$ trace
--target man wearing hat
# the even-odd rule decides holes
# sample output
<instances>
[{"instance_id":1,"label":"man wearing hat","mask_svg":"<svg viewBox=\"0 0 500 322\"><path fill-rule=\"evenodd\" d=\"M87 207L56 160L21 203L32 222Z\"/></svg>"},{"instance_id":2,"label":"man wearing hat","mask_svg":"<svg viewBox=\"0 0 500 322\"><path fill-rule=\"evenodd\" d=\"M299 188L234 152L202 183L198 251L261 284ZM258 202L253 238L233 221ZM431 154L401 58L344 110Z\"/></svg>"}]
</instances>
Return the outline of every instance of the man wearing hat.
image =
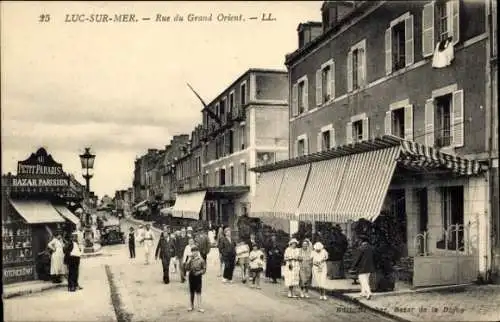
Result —
<instances>
[{"instance_id":1,"label":"man wearing hat","mask_svg":"<svg viewBox=\"0 0 500 322\"><path fill-rule=\"evenodd\" d=\"M154 236L152 230L151 232L151 228L150 223L146 224L146 229L144 232L143 240L144 244L145 258L145 264L148 265L154 243L153 240L154 240Z\"/></svg>"},{"instance_id":2,"label":"man wearing hat","mask_svg":"<svg viewBox=\"0 0 500 322\"><path fill-rule=\"evenodd\" d=\"M80 259L82 252L78 243L78 236L75 231L72 235L72 242L68 246L66 250L65 257L65 261L68 267L68 291L73 292L83 288L79 284L78 279L79 275Z\"/></svg>"},{"instance_id":3,"label":"man wearing hat","mask_svg":"<svg viewBox=\"0 0 500 322\"><path fill-rule=\"evenodd\" d=\"M207 260L208 252L209 254L211 248L211 244L208 236L201 225L197 229L198 231L195 238L195 242L198 246L200 254L204 261L206 262Z\"/></svg>"},{"instance_id":4,"label":"man wearing hat","mask_svg":"<svg viewBox=\"0 0 500 322\"><path fill-rule=\"evenodd\" d=\"M175 250L173 242L170 237L169 230L170 230L168 226L164 224L164 230L161 234L158 243L155 254L155 259L160 258L162 262L163 272L163 280L165 284L169 284L170 281L169 276L170 259L175 255Z\"/></svg>"},{"instance_id":5,"label":"man wearing hat","mask_svg":"<svg viewBox=\"0 0 500 322\"><path fill-rule=\"evenodd\" d=\"M188 244L189 239L186 235L186 231L185 228L182 228L179 235L176 239L175 242L175 255L179 264L179 268L181 284L185 282L185 277L186 273L184 268L183 259L184 251L186 247Z\"/></svg>"},{"instance_id":6,"label":"man wearing hat","mask_svg":"<svg viewBox=\"0 0 500 322\"><path fill-rule=\"evenodd\" d=\"M373 252L373 248L369 242L369 238L365 235L360 235L359 238L361 244L358 250L357 256L353 262L353 266L358 274L359 281L361 288L361 296L365 296L369 300L371 296L370 281L369 283L371 273L375 272L374 256Z\"/></svg>"},{"instance_id":7,"label":"man wearing hat","mask_svg":"<svg viewBox=\"0 0 500 322\"><path fill-rule=\"evenodd\" d=\"M187 238L190 239L188 238L193 238L193 228L190 226L188 226L186 232Z\"/></svg>"}]
</instances>

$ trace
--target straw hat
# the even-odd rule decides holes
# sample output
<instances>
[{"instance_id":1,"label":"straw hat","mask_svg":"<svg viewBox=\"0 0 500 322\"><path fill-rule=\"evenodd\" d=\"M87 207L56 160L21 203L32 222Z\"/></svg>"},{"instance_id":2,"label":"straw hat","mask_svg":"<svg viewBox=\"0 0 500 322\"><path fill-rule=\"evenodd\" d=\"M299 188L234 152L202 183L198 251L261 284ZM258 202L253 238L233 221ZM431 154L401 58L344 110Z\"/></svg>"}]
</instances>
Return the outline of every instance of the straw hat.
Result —
<instances>
[{"instance_id":1,"label":"straw hat","mask_svg":"<svg viewBox=\"0 0 500 322\"><path fill-rule=\"evenodd\" d=\"M297 245L299 244L297 239L293 238L289 241L288 245L290 245L294 243Z\"/></svg>"},{"instance_id":2,"label":"straw hat","mask_svg":"<svg viewBox=\"0 0 500 322\"><path fill-rule=\"evenodd\" d=\"M316 242L313 247L314 249L314 250L318 251L323 249L324 247L322 243L318 242Z\"/></svg>"}]
</instances>

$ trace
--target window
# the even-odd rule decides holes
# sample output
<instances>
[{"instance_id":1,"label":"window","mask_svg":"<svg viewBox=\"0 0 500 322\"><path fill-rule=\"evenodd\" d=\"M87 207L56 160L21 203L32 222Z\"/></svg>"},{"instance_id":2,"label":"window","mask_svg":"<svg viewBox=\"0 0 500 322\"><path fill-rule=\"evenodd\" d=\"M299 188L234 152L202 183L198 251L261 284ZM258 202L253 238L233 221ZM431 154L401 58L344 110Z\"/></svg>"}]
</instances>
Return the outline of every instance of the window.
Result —
<instances>
[{"instance_id":1,"label":"window","mask_svg":"<svg viewBox=\"0 0 500 322\"><path fill-rule=\"evenodd\" d=\"M225 98L221 100L220 105L220 118L221 120L225 120L226 106L226 98Z\"/></svg>"},{"instance_id":2,"label":"window","mask_svg":"<svg viewBox=\"0 0 500 322\"><path fill-rule=\"evenodd\" d=\"M305 88L305 84L304 82L300 82L298 85L298 113L301 114L304 112L305 108L304 96Z\"/></svg>"},{"instance_id":3,"label":"window","mask_svg":"<svg viewBox=\"0 0 500 322\"><path fill-rule=\"evenodd\" d=\"M329 87L331 76L331 68L330 66L326 66L326 67L322 69L321 75L322 79L322 102L326 102L330 100L330 92Z\"/></svg>"},{"instance_id":4,"label":"window","mask_svg":"<svg viewBox=\"0 0 500 322\"><path fill-rule=\"evenodd\" d=\"M209 174L207 171L203 176L203 184L205 187L209 186Z\"/></svg>"},{"instance_id":5,"label":"window","mask_svg":"<svg viewBox=\"0 0 500 322\"><path fill-rule=\"evenodd\" d=\"M230 166L229 178L229 182L227 182L231 185L234 185L234 166Z\"/></svg>"},{"instance_id":6,"label":"window","mask_svg":"<svg viewBox=\"0 0 500 322\"><path fill-rule=\"evenodd\" d=\"M305 155L305 143L306 145L305 139L299 139L297 142L297 156L300 156L298 157Z\"/></svg>"},{"instance_id":7,"label":"window","mask_svg":"<svg viewBox=\"0 0 500 322\"><path fill-rule=\"evenodd\" d=\"M392 119L391 130L392 135L397 136L403 138L405 137L405 110L404 108L400 108L392 111L391 110L392 115Z\"/></svg>"},{"instance_id":8,"label":"window","mask_svg":"<svg viewBox=\"0 0 500 322\"><path fill-rule=\"evenodd\" d=\"M446 147L451 145L451 102L452 96L450 94L439 97L436 98L436 116L435 123L437 127L435 132L436 136L435 147Z\"/></svg>"},{"instance_id":9,"label":"window","mask_svg":"<svg viewBox=\"0 0 500 322\"><path fill-rule=\"evenodd\" d=\"M241 163L242 183L243 185L247 185L247 172L246 163L244 162Z\"/></svg>"},{"instance_id":10,"label":"window","mask_svg":"<svg viewBox=\"0 0 500 322\"><path fill-rule=\"evenodd\" d=\"M226 184L226 172L224 168L222 168L221 170L220 168L220 174L219 183L222 187L223 186Z\"/></svg>"},{"instance_id":11,"label":"window","mask_svg":"<svg viewBox=\"0 0 500 322\"><path fill-rule=\"evenodd\" d=\"M218 102L215 106L215 110L217 117L220 117L220 105Z\"/></svg>"},{"instance_id":12,"label":"window","mask_svg":"<svg viewBox=\"0 0 500 322\"><path fill-rule=\"evenodd\" d=\"M449 0L447 1L438 1L429 3L424 6L422 14L422 51L424 58L432 55L434 51L435 41L435 34L438 36L437 41L443 41L451 37L453 45L457 44L460 38L460 0ZM437 23L436 30L435 29L435 22Z\"/></svg>"},{"instance_id":13,"label":"window","mask_svg":"<svg viewBox=\"0 0 500 322\"><path fill-rule=\"evenodd\" d=\"M351 117L351 121L347 123L346 130L346 143L349 144L357 142L364 141L369 139L369 120L365 113Z\"/></svg>"},{"instance_id":14,"label":"window","mask_svg":"<svg viewBox=\"0 0 500 322\"><path fill-rule=\"evenodd\" d=\"M352 123L353 133L353 138L354 142L359 142L363 140L363 122L360 120Z\"/></svg>"},{"instance_id":15,"label":"window","mask_svg":"<svg viewBox=\"0 0 500 322\"><path fill-rule=\"evenodd\" d=\"M335 146L335 132L331 124L321 128L321 130L318 134L317 143L318 141L317 152L324 151L330 149Z\"/></svg>"},{"instance_id":16,"label":"window","mask_svg":"<svg viewBox=\"0 0 500 322\"><path fill-rule=\"evenodd\" d=\"M349 51L348 56L347 67L348 87L348 91L356 90L364 86L366 82L366 58L365 60L366 52L366 41L364 40L353 46Z\"/></svg>"},{"instance_id":17,"label":"window","mask_svg":"<svg viewBox=\"0 0 500 322\"><path fill-rule=\"evenodd\" d=\"M335 93L334 64L333 60L330 60L321 66L321 67L316 73L316 101L318 107L334 98Z\"/></svg>"},{"instance_id":18,"label":"window","mask_svg":"<svg viewBox=\"0 0 500 322\"><path fill-rule=\"evenodd\" d=\"M327 150L331 148L330 145L330 131L325 131L323 132L322 133L322 151Z\"/></svg>"},{"instance_id":19,"label":"window","mask_svg":"<svg viewBox=\"0 0 500 322\"><path fill-rule=\"evenodd\" d=\"M462 250L464 245L464 191L463 186L453 186L451 187L444 187L441 189L442 201L441 209L442 217L442 227L444 232L442 238L442 240L437 242L437 248L441 249Z\"/></svg>"},{"instance_id":20,"label":"window","mask_svg":"<svg viewBox=\"0 0 500 322\"><path fill-rule=\"evenodd\" d=\"M228 142L229 148L229 154L232 154L234 151L234 131L232 130L230 130L228 134L229 134L228 138L229 138Z\"/></svg>"},{"instance_id":21,"label":"window","mask_svg":"<svg viewBox=\"0 0 500 322\"><path fill-rule=\"evenodd\" d=\"M292 102L291 106L292 112L292 116L296 116L303 113L308 110L308 80L306 75L297 81L292 87Z\"/></svg>"},{"instance_id":22,"label":"window","mask_svg":"<svg viewBox=\"0 0 500 322\"><path fill-rule=\"evenodd\" d=\"M241 84L240 89L240 99L241 105L242 107L246 105L246 94L247 96L246 89L246 82L245 82Z\"/></svg>"},{"instance_id":23,"label":"window","mask_svg":"<svg viewBox=\"0 0 500 322\"><path fill-rule=\"evenodd\" d=\"M235 101L234 96L234 91L232 91L229 95L229 102L228 113L227 113L229 118L232 114L234 110Z\"/></svg>"},{"instance_id":24,"label":"window","mask_svg":"<svg viewBox=\"0 0 500 322\"><path fill-rule=\"evenodd\" d=\"M385 48L386 70L386 74L389 74L394 71L401 69L414 63L413 17L413 16L407 13L391 22L390 26L385 33Z\"/></svg>"},{"instance_id":25,"label":"window","mask_svg":"<svg viewBox=\"0 0 500 322\"><path fill-rule=\"evenodd\" d=\"M244 150L246 146L246 130L245 126L241 126L240 129L241 149L242 150Z\"/></svg>"}]
</instances>

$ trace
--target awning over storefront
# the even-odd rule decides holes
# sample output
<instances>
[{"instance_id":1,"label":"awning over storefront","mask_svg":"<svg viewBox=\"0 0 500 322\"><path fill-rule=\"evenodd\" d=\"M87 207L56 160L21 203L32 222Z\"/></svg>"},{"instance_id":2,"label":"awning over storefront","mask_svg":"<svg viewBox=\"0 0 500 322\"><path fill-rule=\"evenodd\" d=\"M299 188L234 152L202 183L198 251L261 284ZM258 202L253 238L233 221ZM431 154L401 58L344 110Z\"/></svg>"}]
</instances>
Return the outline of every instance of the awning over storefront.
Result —
<instances>
[{"instance_id":1,"label":"awning over storefront","mask_svg":"<svg viewBox=\"0 0 500 322\"><path fill-rule=\"evenodd\" d=\"M178 217L193 219L199 219L199 215L203 202L205 198L206 191L205 190L201 191L182 194L177 194L176 201L173 207L173 216Z\"/></svg>"},{"instance_id":2,"label":"awning over storefront","mask_svg":"<svg viewBox=\"0 0 500 322\"><path fill-rule=\"evenodd\" d=\"M310 164L305 164L299 166L288 168L285 171L282 183L273 210L275 217L280 218L294 220L298 220L298 213L297 211L311 166Z\"/></svg>"},{"instance_id":3,"label":"awning over storefront","mask_svg":"<svg viewBox=\"0 0 500 322\"><path fill-rule=\"evenodd\" d=\"M14 200L10 199L10 203L18 213L21 216L25 219L28 224L60 223L64 223L65 219L59 214L49 201L39 200L36 201L32 200Z\"/></svg>"},{"instance_id":4,"label":"awning over storefront","mask_svg":"<svg viewBox=\"0 0 500 322\"><path fill-rule=\"evenodd\" d=\"M80 219L67 208L67 207L59 205L54 205L54 207L61 216L62 216L71 222L76 225L79 225L80 223Z\"/></svg>"},{"instance_id":5,"label":"awning over storefront","mask_svg":"<svg viewBox=\"0 0 500 322\"><path fill-rule=\"evenodd\" d=\"M279 191L284 177L285 169L280 169L278 170L269 172L261 173L258 179L257 187L255 196L253 198L251 205L251 209L249 213L249 217L269 217L273 215L274 210L274 206L276 202Z\"/></svg>"}]
</instances>

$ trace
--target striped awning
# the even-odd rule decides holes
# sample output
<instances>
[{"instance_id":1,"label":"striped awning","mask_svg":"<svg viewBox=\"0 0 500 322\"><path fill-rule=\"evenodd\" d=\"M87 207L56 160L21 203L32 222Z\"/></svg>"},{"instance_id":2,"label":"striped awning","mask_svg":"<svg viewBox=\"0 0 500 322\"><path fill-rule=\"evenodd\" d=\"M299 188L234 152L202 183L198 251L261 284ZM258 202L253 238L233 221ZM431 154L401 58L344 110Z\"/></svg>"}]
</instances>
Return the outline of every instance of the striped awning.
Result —
<instances>
[{"instance_id":1,"label":"striped awning","mask_svg":"<svg viewBox=\"0 0 500 322\"><path fill-rule=\"evenodd\" d=\"M273 171L269 172L260 174L256 187L255 194L252 200L251 207L249 214L250 217L273 217L274 206L284 177L285 169L279 169L281 170Z\"/></svg>"},{"instance_id":2,"label":"striped awning","mask_svg":"<svg viewBox=\"0 0 500 322\"><path fill-rule=\"evenodd\" d=\"M306 164L298 166L286 168L281 186L274 207L273 215L278 218L293 220L298 220L298 208L304 189L311 165L312 164Z\"/></svg>"},{"instance_id":3,"label":"striped awning","mask_svg":"<svg viewBox=\"0 0 500 322\"><path fill-rule=\"evenodd\" d=\"M61 205L54 205L54 207L61 216L62 216L71 222L76 225L79 225L80 223L80 219L74 214L65 206Z\"/></svg>"},{"instance_id":4,"label":"striped awning","mask_svg":"<svg viewBox=\"0 0 500 322\"><path fill-rule=\"evenodd\" d=\"M65 219L59 214L49 201L43 200L10 200L11 204L18 214L25 219L28 224L60 223L64 223Z\"/></svg>"},{"instance_id":5,"label":"striped awning","mask_svg":"<svg viewBox=\"0 0 500 322\"><path fill-rule=\"evenodd\" d=\"M205 190L200 191L183 194L178 194L176 197L176 201L173 207L172 212L173 216L176 217L194 219L198 220L202 205L205 198L206 192Z\"/></svg>"},{"instance_id":6,"label":"striped awning","mask_svg":"<svg viewBox=\"0 0 500 322\"><path fill-rule=\"evenodd\" d=\"M334 212L338 194L340 189L350 156L343 157L312 163L308 181L305 187L303 197L299 207L299 219L302 221L330 221L330 215Z\"/></svg>"}]
</instances>

